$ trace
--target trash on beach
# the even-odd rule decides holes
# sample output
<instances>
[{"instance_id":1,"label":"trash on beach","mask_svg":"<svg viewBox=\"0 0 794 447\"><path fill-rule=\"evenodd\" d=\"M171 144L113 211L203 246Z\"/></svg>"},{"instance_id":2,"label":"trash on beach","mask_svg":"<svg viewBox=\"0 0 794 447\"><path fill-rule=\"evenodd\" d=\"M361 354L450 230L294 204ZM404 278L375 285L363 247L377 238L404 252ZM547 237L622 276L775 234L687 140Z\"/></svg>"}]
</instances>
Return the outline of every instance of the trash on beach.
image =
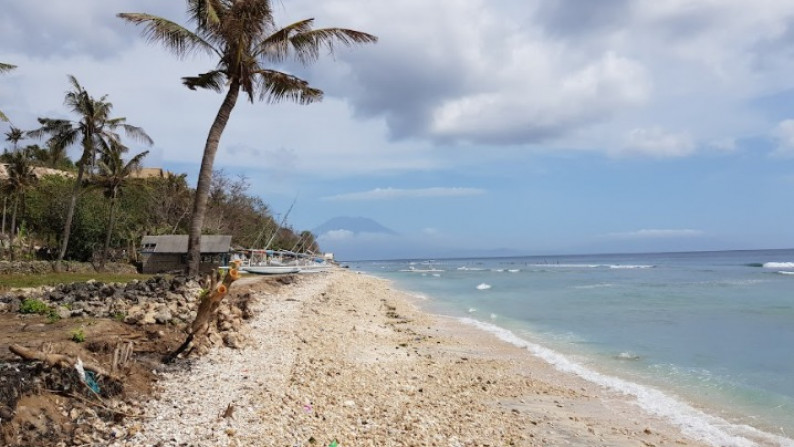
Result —
<instances>
[{"instance_id":1,"label":"trash on beach","mask_svg":"<svg viewBox=\"0 0 794 447\"><path fill-rule=\"evenodd\" d=\"M479 290L486 290L491 289L492 286L488 284L484 283L482 283L475 287Z\"/></svg>"},{"instance_id":2,"label":"trash on beach","mask_svg":"<svg viewBox=\"0 0 794 447\"><path fill-rule=\"evenodd\" d=\"M329 447L338 447L339 445L337 441L338 440L336 440L332 441L329 445Z\"/></svg>"}]
</instances>

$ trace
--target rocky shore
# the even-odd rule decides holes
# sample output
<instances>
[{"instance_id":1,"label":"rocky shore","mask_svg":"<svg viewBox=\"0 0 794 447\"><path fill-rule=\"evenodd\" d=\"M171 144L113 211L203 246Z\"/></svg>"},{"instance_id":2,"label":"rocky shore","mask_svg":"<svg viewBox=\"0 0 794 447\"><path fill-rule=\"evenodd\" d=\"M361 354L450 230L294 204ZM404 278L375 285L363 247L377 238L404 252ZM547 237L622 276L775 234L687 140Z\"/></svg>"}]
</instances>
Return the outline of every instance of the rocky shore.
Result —
<instances>
[{"instance_id":1,"label":"rocky shore","mask_svg":"<svg viewBox=\"0 0 794 447\"><path fill-rule=\"evenodd\" d=\"M253 318L245 324L249 327L248 345L242 350L214 349L185 368L158 373L157 398L144 403L142 416L125 420L114 446L327 446L336 441L340 446L502 446L579 445L628 446L701 445L664 421L644 414L626 397L612 394L578 378L562 374L527 352L453 320L420 312L409 297L384 281L349 271L302 277L298 283L274 293L255 290L255 278L234 284L243 293L252 293Z\"/></svg>"}]
</instances>

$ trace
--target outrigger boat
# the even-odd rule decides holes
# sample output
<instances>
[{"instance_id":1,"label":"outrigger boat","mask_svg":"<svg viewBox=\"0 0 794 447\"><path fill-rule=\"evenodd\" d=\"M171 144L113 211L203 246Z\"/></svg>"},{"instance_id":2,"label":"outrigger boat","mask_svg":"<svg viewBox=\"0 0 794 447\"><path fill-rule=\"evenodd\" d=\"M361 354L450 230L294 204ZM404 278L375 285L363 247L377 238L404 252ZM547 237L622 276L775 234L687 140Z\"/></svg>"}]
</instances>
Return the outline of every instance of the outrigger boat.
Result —
<instances>
[{"instance_id":1,"label":"outrigger boat","mask_svg":"<svg viewBox=\"0 0 794 447\"><path fill-rule=\"evenodd\" d=\"M250 273L266 275L304 273L325 271L332 266L321 259L312 256L281 250L277 251L264 249L245 249L236 251L232 257L232 261L237 260L241 261L240 270Z\"/></svg>"}]
</instances>

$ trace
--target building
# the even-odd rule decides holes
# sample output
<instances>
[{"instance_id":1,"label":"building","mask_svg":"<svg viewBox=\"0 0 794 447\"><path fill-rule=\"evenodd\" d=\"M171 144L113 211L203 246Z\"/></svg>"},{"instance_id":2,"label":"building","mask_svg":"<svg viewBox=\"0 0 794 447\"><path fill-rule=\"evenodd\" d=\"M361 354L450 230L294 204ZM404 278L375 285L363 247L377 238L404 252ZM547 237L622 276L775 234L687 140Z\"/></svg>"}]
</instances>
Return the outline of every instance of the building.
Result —
<instances>
[{"instance_id":1,"label":"building","mask_svg":"<svg viewBox=\"0 0 794 447\"><path fill-rule=\"evenodd\" d=\"M179 271L184 271L187 265L188 235L164 235L160 236L143 236L140 252L142 273L159 273ZM202 235L200 243L201 255L200 272L206 272L211 271L228 262L232 235Z\"/></svg>"}]
</instances>

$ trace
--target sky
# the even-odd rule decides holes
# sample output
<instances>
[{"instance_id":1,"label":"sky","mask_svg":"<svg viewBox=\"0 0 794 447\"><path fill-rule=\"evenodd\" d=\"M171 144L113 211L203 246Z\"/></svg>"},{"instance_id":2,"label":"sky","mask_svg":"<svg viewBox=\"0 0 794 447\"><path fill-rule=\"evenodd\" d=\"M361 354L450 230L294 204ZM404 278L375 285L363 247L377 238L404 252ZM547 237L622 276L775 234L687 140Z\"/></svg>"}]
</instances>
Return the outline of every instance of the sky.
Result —
<instances>
[{"instance_id":1,"label":"sky","mask_svg":"<svg viewBox=\"0 0 794 447\"><path fill-rule=\"evenodd\" d=\"M378 44L338 50L307 67L290 62L278 68L301 77L326 93L323 102L307 105L238 102L220 144L214 168L249 179L251 194L259 196L280 216L296 203L286 222L298 230L312 229L337 216L372 218L397 234L362 233L343 228L318 235L322 248L342 259L420 258L458 256L794 248L794 0L400 0L283 0L273 2L275 19L281 26L312 16L317 27L345 27L378 35ZM157 0L0 0L0 61L19 67L0 77L0 107L18 128L36 128L36 116L68 117L62 102L70 73L94 96L108 95L116 115L144 128L156 143L149 149L131 144L134 152L151 149L145 164L187 174L194 185L207 133L223 97L216 92L184 89L179 79L213 69L215 61L204 57L177 58L160 46L147 43L137 28L114 17L119 12L149 12L186 25L185 2Z\"/></svg>"}]
</instances>

